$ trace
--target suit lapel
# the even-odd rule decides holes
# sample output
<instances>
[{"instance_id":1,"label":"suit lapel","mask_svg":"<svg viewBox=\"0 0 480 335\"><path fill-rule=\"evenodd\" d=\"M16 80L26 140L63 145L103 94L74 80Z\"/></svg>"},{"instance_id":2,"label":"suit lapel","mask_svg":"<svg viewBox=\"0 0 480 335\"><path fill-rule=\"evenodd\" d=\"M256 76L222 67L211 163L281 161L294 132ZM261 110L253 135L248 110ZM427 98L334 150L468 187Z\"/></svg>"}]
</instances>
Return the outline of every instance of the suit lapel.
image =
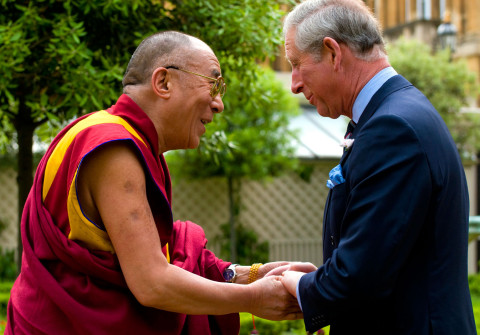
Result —
<instances>
[{"instance_id":1,"label":"suit lapel","mask_svg":"<svg viewBox=\"0 0 480 335\"><path fill-rule=\"evenodd\" d=\"M366 107L360 118L358 123L354 129L351 136L354 139L359 132L363 126L371 117L376 111L385 98L391 94L396 91L413 85L400 75L396 75L391 78L375 93L370 101ZM345 161L349 156L352 150L347 150L341 158L340 163L342 166Z\"/></svg>"},{"instance_id":2,"label":"suit lapel","mask_svg":"<svg viewBox=\"0 0 480 335\"><path fill-rule=\"evenodd\" d=\"M346 208L346 202L350 191L346 183L337 186L329 192L325 206L323 232L323 239L324 261L329 258L336 247L340 238L339 231ZM362 114L359 121L353 131L351 138L355 139L361 130L363 126L372 116L377 110L386 97L396 91L412 85L406 79L399 75L396 75L388 80L373 96ZM345 151L340 161L342 168L344 168L344 173L348 174L348 164L347 160L353 150L355 145L353 147Z\"/></svg>"}]
</instances>

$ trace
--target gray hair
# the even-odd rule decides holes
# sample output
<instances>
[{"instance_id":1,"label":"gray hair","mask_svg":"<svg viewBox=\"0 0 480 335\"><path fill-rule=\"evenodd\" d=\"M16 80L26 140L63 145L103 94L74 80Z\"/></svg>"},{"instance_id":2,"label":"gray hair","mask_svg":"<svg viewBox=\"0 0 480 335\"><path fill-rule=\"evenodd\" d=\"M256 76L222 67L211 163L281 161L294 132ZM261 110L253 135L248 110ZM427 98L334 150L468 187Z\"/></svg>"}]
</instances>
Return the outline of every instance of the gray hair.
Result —
<instances>
[{"instance_id":1,"label":"gray hair","mask_svg":"<svg viewBox=\"0 0 480 335\"><path fill-rule=\"evenodd\" d=\"M316 60L320 60L323 49L323 41L325 37L329 37L340 43L346 44L357 58L369 61L386 58L385 44L382 36L382 32L378 22L370 10L363 1L357 0L307 0L295 7L293 11L289 13L284 22L284 35L291 29L296 27L295 44L300 51L313 55Z\"/></svg>"},{"instance_id":2,"label":"gray hair","mask_svg":"<svg viewBox=\"0 0 480 335\"><path fill-rule=\"evenodd\" d=\"M165 66L174 65L182 68L188 58L186 50L193 45L192 41L193 37L189 35L175 31L166 31L157 33L148 37L141 42L131 57L124 76L122 82L124 89L128 85L134 85L147 83L155 69L160 66Z\"/></svg>"}]
</instances>

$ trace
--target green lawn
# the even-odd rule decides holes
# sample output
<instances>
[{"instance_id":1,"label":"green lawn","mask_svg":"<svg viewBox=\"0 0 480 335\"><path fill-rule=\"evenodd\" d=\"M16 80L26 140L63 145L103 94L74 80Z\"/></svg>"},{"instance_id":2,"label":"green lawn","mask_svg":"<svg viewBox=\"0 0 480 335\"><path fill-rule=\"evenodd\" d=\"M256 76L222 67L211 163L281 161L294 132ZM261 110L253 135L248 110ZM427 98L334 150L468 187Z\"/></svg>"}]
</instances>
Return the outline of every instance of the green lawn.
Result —
<instances>
[{"instance_id":1,"label":"green lawn","mask_svg":"<svg viewBox=\"0 0 480 335\"><path fill-rule=\"evenodd\" d=\"M3 335L5 329L6 323L6 308L7 304L10 294L10 290L13 284L13 282L0 282L0 335Z\"/></svg>"},{"instance_id":2,"label":"green lawn","mask_svg":"<svg viewBox=\"0 0 480 335\"><path fill-rule=\"evenodd\" d=\"M478 295L472 294L471 296L472 300L474 316L476 324L477 333L479 333L480 335L480 296Z\"/></svg>"},{"instance_id":3,"label":"green lawn","mask_svg":"<svg viewBox=\"0 0 480 335\"><path fill-rule=\"evenodd\" d=\"M302 320L274 322L255 317L255 324L257 329L261 335L277 334L286 335L290 335L305 334L305 331ZM13 283L10 282L3 283L0 283L0 335L4 334L6 323L6 302L8 301L9 289ZM477 327L477 331L480 335L480 295L478 292L476 284L472 280L471 285L473 309ZM253 328L252 318L251 314L245 313L241 313L241 330L240 335L248 335ZM325 335L329 335L328 326L325 330ZM475 282L480 282L480 280L475 280ZM480 275L475 277L480 278Z\"/></svg>"}]
</instances>

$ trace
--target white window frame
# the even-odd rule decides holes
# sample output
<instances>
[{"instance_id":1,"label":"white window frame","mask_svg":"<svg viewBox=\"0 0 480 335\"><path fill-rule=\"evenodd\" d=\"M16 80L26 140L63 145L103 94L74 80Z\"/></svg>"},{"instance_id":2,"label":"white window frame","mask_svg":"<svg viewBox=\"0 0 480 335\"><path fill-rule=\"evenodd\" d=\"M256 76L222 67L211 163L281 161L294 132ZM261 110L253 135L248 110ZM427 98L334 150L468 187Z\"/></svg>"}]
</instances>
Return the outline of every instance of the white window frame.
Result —
<instances>
[{"instance_id":1,"label":"white window frame","mask_svg":"<svg viewBox=\"0 0 480 335\"><path fill-rule=\"evenodd\" d=\"M446 8L446 0L440 0L440 5L439 3L440 11L440 19L444 20L443 19L445 14Z\"/></svg>"},{"instance_id":2,"label":"white window frame","mask_svg":"<svg viewBox=\"0 0 480 335\"><path fill-rule=\"evenodd\" d=\"M412 0L405 0L405 21L406 23L410 21L410 1Z\"/></svg>"},{"instance_id":3,"label":"white window frame","mask_svg":"<svg viewBox=\"0 0 480 335\"><path fill-rule=\"evenodd\" d=\"M431 0L418 0L416 1L417 13L417 18L419 19L423 19L430 20L432 17L432 11Z\"/></svg>"}]
</instances>

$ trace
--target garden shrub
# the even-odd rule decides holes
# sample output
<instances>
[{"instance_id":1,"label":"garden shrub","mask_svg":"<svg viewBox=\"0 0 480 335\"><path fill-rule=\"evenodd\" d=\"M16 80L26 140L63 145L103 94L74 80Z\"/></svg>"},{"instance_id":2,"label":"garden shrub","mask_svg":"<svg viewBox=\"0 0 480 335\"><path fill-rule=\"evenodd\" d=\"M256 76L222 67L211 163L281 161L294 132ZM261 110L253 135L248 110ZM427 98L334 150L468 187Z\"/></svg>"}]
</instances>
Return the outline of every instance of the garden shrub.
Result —
<instances>
[{"instance_id":1,"label":"garden shrub","mask_svg":"<svg viewBox=\"0 0 480 335\"><path fill-rule=\"evenodd\" d=\"M0 246L0 281L12 280L12 281L16 278L17 274L17 265L15 259L15 250L3 250ZM6 221L0 217L0 234L6 229L7 225Z\"/></svg>"},{"instance_id":2,"label":"garden shrub","mask_svg":"<svg viewBox=\"0 0 480 335\"><path fill-rule=\"evenodd\" d=\"M469 283L470 291L471 294L480 297L480 275L478 274L471 274L473 275L469 275L468 279Z\"/></svg>"},{"instance_id":3,"label":"garden shrub","mask_svg":"<svg viewBox=\"0 0 480 335\"><path fill-rule=\"evenodd\" d=\"M241 264L266 263L269 261L269 245L268 241L259 242L257 233L252 229L246 227L239 223L235 226L236 234L237 258L236 263ZM220 248L219 257L226 260L231 259L230 250L230 225L227 223L220 226L221 230L221 234L217 235L214 239L214 243L220 243Z\"/></svg>"},{"instance_id":4,"label":"garden shrub","mask_svg":"<svg viewBox=\"0 0 480 335\"><path fill-rule=\"evenodd\" d=\"M17 265L15 259L15 250L3 250L0 246L0 281L12 281L16 278L17 274Z\"/></svg>"},{"instance_id":5,"label":"garden shrub","mask_svg":"<svg viewBox=\"0 0 480 335\"><path fill-rule=\"evenodd\" d=\"M9 281L3 281L5 282L0 282L0 319L4 316L6 315L8 301L10 296L10 291L13 285L13 282Z\"/></svg>"},{"instance_id":6,"label":"garden shrub","mask_svg":"<svg viewBox=\"0 0 480 335\"><path fill-rule=\"evenodd\" d=\"M255 325L256 329L260 335L277 335L286 333L291 334L305 334L305 328L303 320L272 321L255 317ZM240 335L250 335L253 328L252 314L246 313L241 313L240 316L241 322Z\"/></svg>"}]
</instances>

